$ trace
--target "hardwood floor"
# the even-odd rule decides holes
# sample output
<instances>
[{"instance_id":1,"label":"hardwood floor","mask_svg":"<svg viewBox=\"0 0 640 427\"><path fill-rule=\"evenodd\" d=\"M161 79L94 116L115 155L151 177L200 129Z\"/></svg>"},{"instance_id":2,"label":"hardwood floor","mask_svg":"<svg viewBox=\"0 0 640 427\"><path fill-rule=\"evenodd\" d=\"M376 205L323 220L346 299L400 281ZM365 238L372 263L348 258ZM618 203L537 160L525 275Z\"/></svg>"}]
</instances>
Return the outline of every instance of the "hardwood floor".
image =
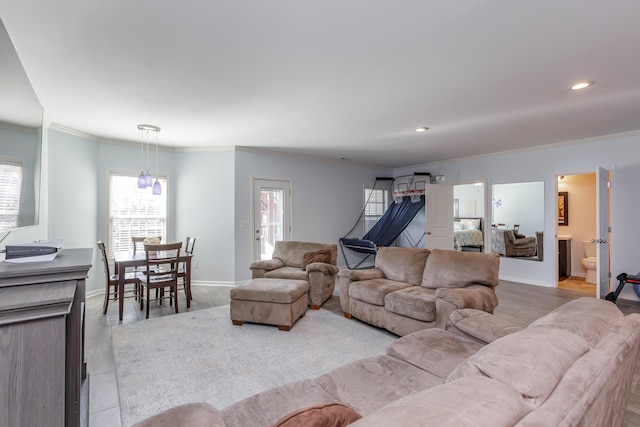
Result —
<instances>
[{"instance_id":1,"label":"hardwood floor","mask_svg":"<svg viewBox=\"0 0 640 427\"><path fill-rule=\"evenodd\" d=\"M577 277L573 277L573 276L559 282L557 286L561 289L567 289L572 290L581 291L585 293L589 296L596 296L596 284L586 283L584 278Z\"/></svg>"},{"instance_id":2,"label":"hardwood floor","mask_svg":"<svg viewBox=\"0 0 640 427\"><path fill-rule=\"evenodd\" d=\"M90 427L121 427L119 402L115 369L111 344L111 325L118 324L117 304L110 303L107 316L102 316L102 295L97 295L87 299L86 320L88 370L91 376L90 399ZM536 319L569 301L584 296L594 296L589 288L571 285L571 289L547 288L504 281L495 289L500 303L495 311L496 315L524 327ZM230 286L193 286L194 297L190 310L181 309L181 311L191 311L228 304ZM623 425L627 427L640 426L640 370L637 365L633 381ZM132 299L126 302L123 323L144 321L144 316ZM640 302L619 299L616 304L625 314L640 313ZM337 315L343 316L338 296L332 296L322 307ZM166 305L152 307L150 317L160 317L173 314L173 308ZM181 307L187 307L181 299Z\"/></svg>"}]
</instances>

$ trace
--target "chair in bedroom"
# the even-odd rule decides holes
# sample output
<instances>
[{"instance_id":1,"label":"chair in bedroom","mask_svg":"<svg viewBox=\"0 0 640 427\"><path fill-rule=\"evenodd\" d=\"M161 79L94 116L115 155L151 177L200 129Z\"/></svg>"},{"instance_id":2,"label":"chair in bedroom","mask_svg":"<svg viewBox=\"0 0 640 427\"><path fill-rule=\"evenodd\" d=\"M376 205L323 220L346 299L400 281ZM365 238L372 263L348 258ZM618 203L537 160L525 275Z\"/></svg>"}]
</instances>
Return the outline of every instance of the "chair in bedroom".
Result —
<instances>
[{"instance_id":1,"label":"chair in bedroom","mask_svg":"<svg viewBox=\"0 0 640 427\"><path fill-rule=\"evenodd\" d=\"M513 230L492 229L492 250L506 257L530 257L535 256L537 247L537 238L532 236L520 238L515 237Z\"/></svg>"},{"instance_id":2,"label":"chair in bedroom","mask_svg":"<svg viewBox=\"0 0 640 427\"><path fill-rule=\"evenodd\" d=\"M171 304L175 301L175 313L179 312L177 293L178 287L178 260L182 246L182 242L177 243L161 244L153 245L145 243L144 247L146 260L145 271L140 283L142 291L140 301L140 308L142 309L146 299L146 318L149 319L149 309L151 301L156 300L161 304L163 299L169 299ZM156 297L151 300L151 289L161 290L156 293ZM164 292L165 288L169 288L169 292Z\"/></svg>"},{"instance_id":3,"label":"chair in bedroom","mask_svg":"<svg viewBox=\"0 0 640 427\"><path fill-rule=\"evenodd\" d=\"M103 306L103 314L107 314L108 305L110 297L113 296L114 301L116 301L118 297L118 274L111 274L107 252L105 245L102 241L98 241L97 245L101 253L104 264L104 269L106 277L106 283L105 296ZM138 274L134 272L131 273L126 273L124 282L125 284L125 294L130 294L126 297L139 297L139 291L140 279ZM132 289L129 285L134 285Z\"/></svg>"}]
</instances>

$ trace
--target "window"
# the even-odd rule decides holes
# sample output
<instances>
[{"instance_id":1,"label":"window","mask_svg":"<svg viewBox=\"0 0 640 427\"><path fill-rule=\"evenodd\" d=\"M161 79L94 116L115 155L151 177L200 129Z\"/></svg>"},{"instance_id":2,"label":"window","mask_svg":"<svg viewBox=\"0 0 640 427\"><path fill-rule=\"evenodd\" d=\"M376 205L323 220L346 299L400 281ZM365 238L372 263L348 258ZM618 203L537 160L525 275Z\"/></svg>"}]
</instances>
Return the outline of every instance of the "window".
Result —
<instances>
[{"instance_id":1,"label":"window","mask_svg":"<svg viewBox=\"0 0 640 427\"><path fill-rule=\"evenodd\" d=\"M20 205L21 199L22 185L23 167L22 163L0 159L0 229L14 228L19 226Z\"/></svg>"},{"instance_id":2,"label":"window","mask_svg":"<svg viewBox=\"0 0 640 427\"><path fill-rule=\"evenodd\" d=\"M138 176L109 172L109 250L113 252L128 251L133 249L131 238L135 236L160 236L163 243L167 241L166 227L167 223L167 180L165 176L158 178L163 190L161 196L153 195L150 188L138 189L137 184Z\"/></svg>"},{"instance_id":3,"label":"window","mask_svg":"<svg viewBox=\"0 0 640 427\"><path fill-rule=\"evenodd\" d=\"M364 217L364 232L365 234L377 223L389 206L389 190L385 189L379 189L365 188L364 197L365 202Z\"/></svg>"}]
</instances>

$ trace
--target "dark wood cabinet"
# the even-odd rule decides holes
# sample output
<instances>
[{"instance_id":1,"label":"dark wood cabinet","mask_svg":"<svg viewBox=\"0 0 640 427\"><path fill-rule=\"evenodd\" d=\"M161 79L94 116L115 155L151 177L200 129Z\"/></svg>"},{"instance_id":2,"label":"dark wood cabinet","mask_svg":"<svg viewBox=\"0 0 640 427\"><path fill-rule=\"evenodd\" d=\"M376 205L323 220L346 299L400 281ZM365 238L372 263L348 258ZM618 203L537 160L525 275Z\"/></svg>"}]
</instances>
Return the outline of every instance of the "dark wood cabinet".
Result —
<instances>
[{"instance_id":1,"label":"dark wood cabinet","mask_svg":"<svg viewBox=\"0 0 640 427\"><path fill-rule=\"evenodd\" d=\"M53 261L17 264L5 262L0 262L0 426L13 427L64 426L88 426L88 402L89 380L86 369L84 342L85 281L92 263L93 249L65 249Z\"/></svg>"},{"instance_id":2,"label":"dark wood cabinet","mask_svg":"<svg viewBox=\"0 0 640 427\"><path fill-rule=\"evenodd\" d=\"M559 280L564 280L571 276L571 238L558 238L559 258L559 262L558 266L559 272Z\"/></svg>"}]
</instances>

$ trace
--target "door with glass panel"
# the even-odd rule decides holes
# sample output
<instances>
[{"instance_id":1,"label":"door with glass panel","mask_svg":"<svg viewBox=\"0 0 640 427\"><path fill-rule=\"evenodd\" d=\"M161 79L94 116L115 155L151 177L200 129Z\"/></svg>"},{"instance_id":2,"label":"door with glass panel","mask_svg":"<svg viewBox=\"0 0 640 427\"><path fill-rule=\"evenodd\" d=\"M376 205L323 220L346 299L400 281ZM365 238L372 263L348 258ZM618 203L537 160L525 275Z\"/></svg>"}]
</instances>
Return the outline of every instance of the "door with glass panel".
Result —
<instances>
[{"instance_id":1,"label":"door with glass panel","mask_svg":"<svg viewBox=\"0 0 640 427\"><path fill-rule=\"evenodd\" d=\"M275 242L282 240L290 240L291 230L290 208L291 182L286 180L270 180L254 178L253 183L253 214L254 218L253 240L254 245L253 254L253 260L260 260L271 259Z\"/></svg>"}]
</instances>

